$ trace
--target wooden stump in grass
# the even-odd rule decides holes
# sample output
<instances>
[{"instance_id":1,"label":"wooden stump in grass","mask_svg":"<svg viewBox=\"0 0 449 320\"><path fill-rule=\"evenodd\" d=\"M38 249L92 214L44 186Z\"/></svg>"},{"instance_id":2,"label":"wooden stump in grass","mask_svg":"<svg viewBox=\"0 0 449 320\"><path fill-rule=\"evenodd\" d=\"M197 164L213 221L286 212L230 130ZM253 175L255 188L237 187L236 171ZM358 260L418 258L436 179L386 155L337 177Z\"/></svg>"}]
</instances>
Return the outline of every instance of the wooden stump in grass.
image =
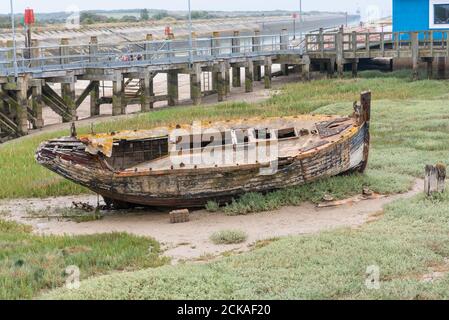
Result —
<instances>
[{"instance_id":1,"label":"wooden stump in grass","mask_svg":"<svg viewBox=\"0 0 449 320\"><path fill-rule=\"evenodd\" d=\"M187 222L190 220L189 217L189 210L187 209L184 209L180 210L175 210L170 212L170 223L182 223Z\"/></svg>"},{"instance_id":2,"label":"wooden stump in grass","mask_svg":"<svg viewBox=\"0 0 449 320\"><path fill-rule=\"evenodd\" d=\"M440 163L434 166L432 165L426 165L425 172L424 188L424 192L429 196L433 193L437 192L441 193L444 192L445 186L446 170L446 166Z\"/></svg>"}]
</instances>

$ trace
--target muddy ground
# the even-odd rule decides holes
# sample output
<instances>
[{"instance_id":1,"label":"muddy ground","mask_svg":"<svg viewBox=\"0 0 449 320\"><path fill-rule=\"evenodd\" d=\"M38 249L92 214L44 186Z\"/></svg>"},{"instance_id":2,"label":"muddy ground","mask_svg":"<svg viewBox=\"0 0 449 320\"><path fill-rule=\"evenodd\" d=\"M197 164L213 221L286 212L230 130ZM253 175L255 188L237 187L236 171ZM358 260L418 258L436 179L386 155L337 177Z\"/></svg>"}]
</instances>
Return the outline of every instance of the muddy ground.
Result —
<instances>
[{"instance_id":1,"label":"muddy ground","mask_svg":"<svg viewBox=\"0 0 449 320\"><path fill-rule=\"evenodd\" d=\"M63 210L72 207L72 202L84 202L97 206L97 196L93 195L76 196L41 199L31 199L0 201L0 211L7 215L10 219L33 226L35 232L40 234L71 235L78 235L113 232L126 232L132 234L152 237L162 243L166 255L172 258L172 262L176 263L182 260L199 261L212 258L230 252L238 253L250 250L256 241L267 240L283 236L309 234L341 227L357 227L367 222L377 219L382 216L382 208L387 204L398 199L411 197L423 190L423 183L420 179L415 184L412 190L406 193L392 196L363 200L359 197L354 198L343 205L320 208L316 205L308 203L293 207L284 207L278 210L241 216L228 216L223 213L211 213L204 210L193 211L190 215L190 222L175 224L169 222L169 211L149 209L136 209L124 211L105 211L103 219L85 222L76 222L54 217L46 217L45 212ZM214 245L209 238L213 232L229 229L241 230L247 233L248 237L247 241L241 244L233 245ZM42 216L36 218L36 212L41 212Z\"/></svg>"}]
</instances>

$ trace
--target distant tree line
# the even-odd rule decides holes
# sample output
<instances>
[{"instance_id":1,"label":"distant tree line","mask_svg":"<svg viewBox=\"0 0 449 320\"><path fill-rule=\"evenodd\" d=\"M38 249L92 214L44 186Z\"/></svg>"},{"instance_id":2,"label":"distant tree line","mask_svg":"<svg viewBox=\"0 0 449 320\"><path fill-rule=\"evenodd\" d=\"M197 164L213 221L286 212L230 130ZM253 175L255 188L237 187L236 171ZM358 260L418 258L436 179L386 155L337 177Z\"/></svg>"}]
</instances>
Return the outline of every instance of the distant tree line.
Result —
<instances>
[{"instance_id":1,"label":"distant tree line","mask_svg":"<svg viewBox=\"0 0 449 320\"><path fill-rule=\"evenodd\" d=\"M150 15L148 9L142 9L140 12L140 16L138 17L134 15L123 15L121 18L108 16L104 14L100 14L95 12L87 11L82 12L80 16L80 20L81 24L87 24L85 25L93 24L99 22L107 23L124 22L133 22L155 20L161 20L168 17L179 18L172 16L166 11L161 10L154 13L154 14Z\"/></svg>"}]
</instances>

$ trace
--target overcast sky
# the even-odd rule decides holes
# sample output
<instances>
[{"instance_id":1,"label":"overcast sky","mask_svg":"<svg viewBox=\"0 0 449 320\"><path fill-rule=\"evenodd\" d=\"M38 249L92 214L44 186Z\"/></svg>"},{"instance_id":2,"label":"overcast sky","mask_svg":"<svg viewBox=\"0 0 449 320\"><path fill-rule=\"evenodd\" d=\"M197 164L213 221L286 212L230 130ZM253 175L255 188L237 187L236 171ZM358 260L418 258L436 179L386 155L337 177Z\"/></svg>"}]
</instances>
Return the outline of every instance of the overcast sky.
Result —
<instances>
[{"instance_id":1,"label":"overcast sky","mask_svg":"<svg viewBox=\"0 0 449 320\"><path fill-rule=\"evenodd\" d=\"M118 9L151 8L173 10L182 10L187 8L187 0L84 0L13 0L16 12L23 12L24 8L29 7L33 8L37 12L47 12L64 11L68 8L76 6L81 10L98 9ZM192 10L267 10L281 9L286 10L297 10L299 7L299 0L219 0L191 0L192 6ZM373 6L378 7L383 17L391 13L392 0L302 0L304 11L316 10L325 11L342 11L355 12L359 7L362 13L367 10L372 10ZM9 0L0 0L0 13L10 13Z\"/></svg>"}]
</instances>

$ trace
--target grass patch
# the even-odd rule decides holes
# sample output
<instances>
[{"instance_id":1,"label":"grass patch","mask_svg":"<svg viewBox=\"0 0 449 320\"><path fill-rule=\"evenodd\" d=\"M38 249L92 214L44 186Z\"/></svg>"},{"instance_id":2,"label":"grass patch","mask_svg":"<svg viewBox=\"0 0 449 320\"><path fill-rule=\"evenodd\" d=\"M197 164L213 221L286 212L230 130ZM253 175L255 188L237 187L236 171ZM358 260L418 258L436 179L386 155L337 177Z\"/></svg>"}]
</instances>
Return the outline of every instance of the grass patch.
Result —
<instances>
[{"instance_id":1,"label":"grass patch","mask_svg":"<svg viewBox=\"0 0 449 320\"><path fill-rule=\"evenodd\" d=\"M207 211L212 212L216 212L220 211L220 207L218 203L215 201L208 201L205 207Z\"/></svg>"},{"instance_id":2,"label":"grass patch","mask_svg":"<svg viewBox=\"0 0 449 320\"><path fill-rule=\"evenodd\" d=\"M67 277L65 270L67 266L74 265L79 267L81 280L115 271L128 271L161 266L167 262L165 257L161 259L159 243L152 239L120 233L103 234L84 236L39 236L31 233L31 227L13 222L0 220L0 299L27 299L32 298L42 291L64 286Z\"/></svg>"},{"instance_id":3,"label":"grass patch","mask_svg":"<svg viewBox=\"0 0 449 320\"><path fill-rule=\"evenodd\" d=\"M386 207L384 218L356 229L341 229L316 235L288 237L264 244L252 252L228 257L201 265L164 266L160 268L107 276L87 280L78 291L59 289L43 297L53 299L229 299L449 299L449 276L444 276L432 283L427 283L422 280L430 268L445 264L445 258L449 256L449 191L444 194L429 198L420 195L413 199L401 200ZM375 265L380 269L380 290L368 289L365 284L367 267Z\"/></svg>"},{"instance_id":4,"label":"grass patch","mask_svg":"<svg viewBox=\"0 0 449 320\"><path fill-rule=\"evenodd\" d=\"M43 218L61 220L66 220L73 221L79 223L83 222L94 221L102 219L104 216L99 210L95 210L90 212L80 209L74 208L50 208L50 207L44 210L31 210L29 208L26 212L29 217L34 218Z\"/></svg>"},{"instance_id":5,"label":"grass patch","mask_svg":"<svg viewBox=\"0 0 449 320\"><path fill-rule=\"evenodd\" d=\"M342 108L334 108L332 112L339 114L347 114L351 108L351 102L358 100L361 91L371 89L374 101L388 99L392 103L402 101L393 112L399 112L399 114L390 114L390 119L400 119L402 103L410 99L436 100L448 94L448 83L444 81L425 80L411 83L409 74L402 72L373 74L373 72L366 73L362 72L359 79L344 79L320 80L303 83L287 84L281 92L265 102L256 104L238 103L230 103L213 106L185 107L166 109L155 112L143 114L124 119L114 120L96 125L95 130L99 132L115 131L125 129L147 129L155 126L188 122L201 119L210 120L248 117L256 115L265 116L289 115L313 112L332 111L329 109L319 109L325 106L339 102L345 102ZM2 181L0 188L0 198L40 197L74 195L88 192L88 190L50 172L36 163L34 159L34 153L40 143L44 140L70 134L68 130L34 135L0 145L0 174ZM410 139L414 144L407 147L423 150L440 150L444 145L443 140L433 141L429 139L419 140L415 146L416 140ZM385 123L386 127L378 127L379 119L383 115L375 110L373 116L373 133L375 137L383 138L385 128L391 130L392 121ZM433 122L439 121L437 128L429 125L428 120L423 126L435 128L435 134L441 134L440 130L447 132L447 123L434 117ZM79 133L89 133L90 127L77 128ZM391 144L394 140L385 141L382 139L378 141ZM389 108L384 107L382 113L390 112ZM407 123L400 123L402 128L407 127ZM417 134L410 131L410 135Z\"/></svg>"},{"instance_id":6,"label":"grass patch","mask_svg":"<svg viewBox=\"0 0 449 320\"><path fill-rule=\"evenodd\" d=\"M80 291L72 292L60 288L43 298L86 299L110 298L119 299L385 299L449 299L449 276L445 275L433 283L422 281L423 275L428 274L430 268L444 265L449 257L449 192L428 198L421 195L411 199L397 201L385 208L383 218L356 229L341 229L308 236L297 236L259 243L254 251L201 265L166 266L156 269L109 276L88 280ZM393 193L406 191L415 179L422 176L425 164L447 161L447 144L449 140L447 82L425 81L411 82L402 74L398 77L370 74L364 79L325 80L304 84L287 85L284 92L265 103L266 109L285 113L312 110L317 113L348 114L351 110L351 101L357 99L359 91L370 88L374 94L372 117L372 143L369 168L365 175L339 176L296 188L291 188L266 195L249 194L221 209L230 214L239 214L276 208L282 205L299 203L306 200L319 201L325 193L338 199L359 192L366 186L378 193ZM380 271L380 290L371 290L365 286L368 266L378 266ZM216 205L209 205L216 211Z\"/></svg>"},{"instance_id":7,"label":"grass patch","mask_svg":"<svg viewBox=\"0 0 449 320\"><path fill-rule=\"evenodd\" d=\"M244 231L238 230L221 230L223 231L216 232L211 235L210 239L213 243L217 245L224 244L238 244L246 241L247 237L247 235Z\"/></svg>"}]
</instances>

